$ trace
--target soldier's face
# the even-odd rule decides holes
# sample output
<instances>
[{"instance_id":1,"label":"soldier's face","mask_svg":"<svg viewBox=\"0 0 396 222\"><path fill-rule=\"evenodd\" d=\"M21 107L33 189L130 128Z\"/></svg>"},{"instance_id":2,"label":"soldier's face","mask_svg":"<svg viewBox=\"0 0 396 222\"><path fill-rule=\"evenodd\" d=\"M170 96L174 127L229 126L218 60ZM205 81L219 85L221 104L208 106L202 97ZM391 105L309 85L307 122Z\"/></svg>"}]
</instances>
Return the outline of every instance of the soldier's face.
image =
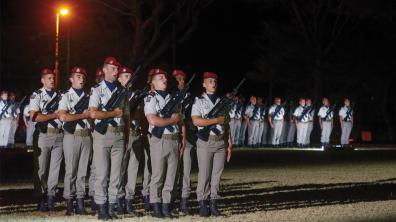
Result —
<instances>
[{"instance_id":1,"label":"soldier's face","mask_svg":"<svg viewBox=\"0 0 396 222\"><path fill-rule=\"evenodd\" d=\"M275 104L280 105L281 103L281 99L277 98L276 100L275 98Z\"/></svg>"},{"instance_id":2,"label":"soldier's face","mask_svg":"<svg viewBox=\"0 0 396 222\"><path fill-rule=\"evenodd\" d=\"M9 100L14 101L16 97L16 95L12 94L10 95L9 96Z\"/></svg>"},{"instance_id":3,"label":"soldier's face","mask_svg":"<svg viewBox=\"0 0 396 222\"><path fill-rule=\"evenodd\" d=\"M167 79L165 75L166 74L157 74L159 75L155 75L152 80L152 84L155 90L166 90L167 88Z\"/></svg>"},{"instance_id":4,"label":"soldier's face","mask_svg":"<svg viewBox=\"0 0 396 222\"><path fill-rule=\"evenodd\" d=\"M261 97L257 98L257 101L258 105L262 105L262 101L263 102Z\"/></svg>"},{"instance_id":5,"label":"soldier's face","mask_svg":"<svg viewBox=\"0 0 396 222\"><path fill-rule=\"evenodd\" d=\"M176 75L175 78L178 83L178 86L179 90L183 89L185 85L185 80L184 76L180 75Z\"/></svg>"},{"instance_id":6,"label":"soldier's face","mask_svg":"<svg viewBox=\"0 0 396 222\"><path fill-rule=\"evenodd\" d=\"M2 101L3 100L7 100L8 98L8 93L2 93L1 96Z\"/></svg>"},{"instance_id":7,"label":"soldier's face","mask_svg":"<svg viewBox=\"0 0 396 222\"><path fill-rule=\"evenodd\" d=\"M326 98L325 97L322 101L323 105L328 106L329 104L329 100Z\"/></svg>"},{"instance_id":8,"label":"soldier's face","mask_svg":"<svg viewBox=\"0 0 396 222\"><path fill-rule=\"evenodd\" d=\"M54 87L55 80L55 76L52 74L46 74L48 75L44 75L41 79L42 85L43 83L44 88L49 89L53 89Z\"/></svg>"},{"instance_id":9,"label":"soldier's face","mask_svg":"<svg viewBox=\"0 0 396 222\"><path fill-rule=\"evenodd\" d=\"M69 80L70 80L71 83L73 88L78 89L80 89L84 87L86 79L85 75L78 73L73 73Z\"/></svg>"},{"instance_id":10,"label":"soldier's face","mask_svg":"<svg viewBox=\"0 0 396 222\"><path fill-rule=\"evenodd\" d=\"M308 106L312 104L312 101L309 99L306 100L306 105Z\"/></svg>"},{"instance_id":11,"label":"soldier's face","mask_svg":"<svg viewBox=\"0 0 396 222\"><path fill-rule=\"evenodd\" d=\"M349 106L350 106L350 101L351 100L347 99L344 101L344 105Z\"/></svg>"},{"instance_id":12,"label":"soldier's face","mask_svg":"<svg viewBox=\"0 0 396 222\"><path fill-rule=\"evenodd\" d=\"M301 106L305 106L306 103L304 99L300 99L299 102L299 103Z\"/></svg>"},{"instance_id":13,"label":"soldier's face","mask_svg":"<svg viewBox=\"0 0 396 222\"><path fill-rule=\"evenodd\" d=\"M105 73L105 77L104 77L107 81L112 82L116 81L116 80L118 76L118 66L107 64L105 64L103 68L103 72Z\"/></svg>"},{"instance_id":14,"label":"soldier's face","mask_svg":"<svg viewBox=\"0 0 396 222\"><path fill-rule=\"evenodd\" d=\"M100 83L104 78L104 76L102 75L98 76L96 76L95 82L98 83Z\"/></svg>"},{"instance_id":15,"label":"soldier's face","mask_svg":"<svg viewBox=\"0 0 396 222\"><path fill-rule=\"evenodd\" d=\"M205 78L203 81L203 86L208 94L214 94L216 92L217 88L217 79L213 78Z\"/></svg>"},{"instance_id":16,"label":"soldier's face","mask_svg":"<svg viewBox=\"0 0 396 222\"><path fill-rule=\"evenodd\" d=\"M256 97L255 96L251 96L250 101L251 104L255 105L257 101Z\"/></svg>"},{"instance_id":17,"label":"soldier's face","mask_svg":"<svg viewBox=\"0 0 396 222\"><path fill-rule=\"evenodd\" d=\"M129 73L121 73L118 78L118 81L124 86L125 86L127 82L128 82L132 75Z\"/></svg>"}]
</instances>

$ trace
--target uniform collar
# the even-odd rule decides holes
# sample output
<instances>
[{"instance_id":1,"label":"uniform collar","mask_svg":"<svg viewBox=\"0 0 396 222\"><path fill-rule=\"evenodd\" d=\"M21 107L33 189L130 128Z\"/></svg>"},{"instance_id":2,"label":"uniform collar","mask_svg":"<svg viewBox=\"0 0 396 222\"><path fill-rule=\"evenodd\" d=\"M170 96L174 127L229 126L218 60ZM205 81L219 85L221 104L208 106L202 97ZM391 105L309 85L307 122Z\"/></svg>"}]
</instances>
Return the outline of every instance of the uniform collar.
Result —
<instances>
[{"instance_id":1,"label":"uniform collar","mask_svg":"<svg viewBox=\"0 0 396 222\"><path fill-rule=\"evenodd\" d=\"M215 105L218 101L219 99L217 95L216 94L210 95L209 95L205 93L204 92L203 97L204 97L208 100L212 102L212 104L213 104Z\"/></svg>"},{"instance_id":2,"label":"uniform collar","mask_svg":"<svg viewBox=\"0 0 396 222\"><path fill-rule=\"evenodd\" d=\"M45 92L46 95L48 95L48 97L52 98L55 96L53 95L57 95L56 94L55 90L49 91L47 91L43 86L41 89L42 92Z\"/></svg>"},{"instance_id":3,"label":"uniform collar","mask_svg":"<svg viewBox=\"0 0 396 222\"><path fill-rule=\"evenodd\" d=\"M112 82L112 83L105 80L103 80L103 84L112 92L117 88L116 82Z\"/></svg>"},{"instance_id":4,"label":"uniform collar","mask_svg":"<svg viewBox=\"0 0 396 222\"><path fill-rule=\"evenodd\" d=\"M70 90L74 93L79 97L83 96L84 94L84 93L83 89L75 89L72 87L70 87Z\"/></svg>"},{"instance_id":5,"label":"uniform collar","mask_svg":"<svg viewBox=\"0 0 396 222\"><path fill-rule=\"evenodd\" d=\"M162 90L155 90L157 94L161 96L163 99L167 99L165 98L170 94L166 91Z\"/></svg>"}]
</instances>

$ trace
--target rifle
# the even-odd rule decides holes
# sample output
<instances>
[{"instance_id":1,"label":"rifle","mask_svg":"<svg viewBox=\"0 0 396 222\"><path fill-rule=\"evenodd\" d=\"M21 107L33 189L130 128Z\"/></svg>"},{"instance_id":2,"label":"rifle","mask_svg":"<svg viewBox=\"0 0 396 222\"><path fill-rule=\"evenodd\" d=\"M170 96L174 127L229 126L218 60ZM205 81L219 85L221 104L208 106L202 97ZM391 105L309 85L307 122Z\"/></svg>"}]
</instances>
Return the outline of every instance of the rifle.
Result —
<instances>
[{"instance_id":1,"label":"rifle","mask_svg":"<svg viewBox=\"0 0 396 222\"><path fill-rule=\"evenodd\" d=\"M85 94L74 106L75 114L79 114L83 113L86 109L88 109L90 95L89 94ZM74 121L66 122L63 125L63 129L67 132L71 133L72 134L75 132L76 126L78 123L81 127L85 128L85 124L83 120L82 119Z\"/></svg>"},{"instance_id":2,"label":"rifle","mask_svg":"<svg viewBox=\"0 0 396 222\"><path fill-rule=\"evenodd\" d=\"M126 97L125 96L129 90L132 85L136 82L137 77L136 73L139 71L141 66L138 66L133 76L128 81L125 85L125 87L120 84L117 86L117 90L113 93L111 97L103 108L106 111L112 111L116 108L121 106L122 99ZM116 126L116 123L113 118L105 118L107 119L103 119L95 125L95 130L99 133L103 135L105 134L107 130L108 124L111 124L112 126Z\"/></svg>"},{"instance_id":3,"label":"rifle","mask_svg":"<svg viewBox=\"0 0 396 222\"><path fill-rule=\"evenodd\" d=\"M305 116L306 114L310 112L313 108L312 104L311 106L306 106L303 110L303 111L299 117L297 117L297 119L300 123L301 121Z\"/></svg>"},{"instance_id":4,"label":"rifle","mask_svg":"<svg viewBox=\"0 0 396 222\"><path fill-rule=\"evenodd\" d=\"M46 105L42 111L48 114L54 113L58 108L59 102L61 98L61 93L59 92L58 91L56 97L46 104ZM50 124L55 128L59 127L55 121L56 120L48 120L50 121L38 122L36 123L35 127L42 133L46 133L48 128L48 124Z\"/></svg>"},{"instance_id":5,"label":"rifle","mask_svg":"<svg viewBox=\"0 0 396 222\"><path fill-rule=\"evenodd\" d=\"M329 108L326 113L325 117L322 118L323 121L326 121L330 115L334 110L336 106L336 104L335 104Z\"/></svg>"},{"instance_id":6,"label":"rifle","mask_svg":"<svg viewBox=\"0 0 396 222\"><path fill-rule=\"evenodd\" d=\"M3 116L9 108L11 105L11 101L10 103L8 100L7 105L5 105L1 111L0 115L0 119L4 118L3 117Z\"/></svg>"},{"instance_id":7,"label":"rifle","mask_svg":"<svg viewBox=\"0 0 396 222\"><path fill-rule=\"evenodd\" d=\"M346 113L346 115L344 119L344 121L349 121L350 120L353 109L352 105L351 105Z\"/></svg>"},{"instance_id":8,"label":"rifle","mask_svg":"<svg viewBox=\"0 0 396 222\"><path fill-rule=\"evenodd\" d=\"M185 99L186 95L191 83L195 77L196 75L197 74L193 74L193 75L182 90L178 91L168 102L159 113L159 116L163 118L170 118L173 113L174 113L177 106ZM171 133L174 130L172 126L166 126L164 127L154 127L151 132L152 135L158 138L161 138L165 129L168 129Z\"/></svg>"},{"instance_id":9,"label":"rifle","mask_svg":"<svg viewBox=\"0 0 396 222\"><path fill-rule=\"evenodd\" d=\"M27 97L28 96L24 96L20 101L21 102L16 102L12 109L11 110L11 114L15 114L14 113L16 114L16 110L20 108L20 107L26 99Z\"/></svg>"},{"instance_id":10,"label":"rifle","mask_svg":"<svg viewBox=\"0 0 396 222\"><path fill-rule=\"evenodd\" d=\"M131 112L135 110L142 99L147 96L150 90L148 85L144 85L146 86L144 88L140 90L136 90L134 95L129 99L129 108Z\"/></svg>"},{"instance_id":11,"label":"rifle","mask_svg":"<svg viewBox=\"0 0 396 222\"><path fill-rule=\"evenodd\" d=\"M232 98L236 95L237 95L238 91L241 86L246 80L246 78L243 78L240 82L233 90L228 97L226 96L222 97L222 98L210 111L206 116L205 114L205 118L209 119L216 118L224 113L225 109L232 103ZM209 138L210 132L212 131L217 135L220 133L216 127L216 123L215 125L206 126L199 130L197 134L198 138L206 142Z\"/></svg>"}]
</instances>

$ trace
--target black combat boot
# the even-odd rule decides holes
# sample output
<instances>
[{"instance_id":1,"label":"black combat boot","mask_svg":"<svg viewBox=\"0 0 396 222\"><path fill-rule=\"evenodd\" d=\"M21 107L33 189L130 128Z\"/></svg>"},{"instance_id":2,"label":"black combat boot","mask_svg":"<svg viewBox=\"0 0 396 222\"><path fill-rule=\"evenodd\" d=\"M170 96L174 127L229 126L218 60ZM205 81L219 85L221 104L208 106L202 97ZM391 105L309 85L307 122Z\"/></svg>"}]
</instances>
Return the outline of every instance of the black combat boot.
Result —
<instances>
[{"instance_id":1,"label":"black combat boot","mask_svg":"<svg viewBox=\"0 0 396 222\"><path fill-rule=\"evenodd\" d=\"M154 203L152 204L153 210L152 216L158 218L163 218L163 216L161 210L161 204L159 203Z\"/></svg>"},{"instance_id":2,"label":"black combat boot","mask_svg":"<svg viewBox=\"0 0 396 222\"><path fill-rule=\"evenodd\" d=\"M183 214L187 215L191 215L190 214L188 203L188 198L182 198L180 202L180 210Z\"/></svg>"},{"instance_id":3,"label":"black combat boot","mask_svg":"<svg viewBox=\"0 0 396 222\"><path fill-rule=\"evenodd\" d=\"M73 213L74 206L73 205L73 199L67 199L66 202L66 216L71 216Z\"/></svg>"},{"instance_id":4,"label":"black combat boot","mask_svg":"<svg viewBox=\"0 0 396 222\"><path fill-rule=\"evenodd\" d=\"M76 204L77 202L76 210L76 214L81 215L86 215L87 213L85 209L84 198L77 198Z\"/></svg>"},{"instance_id":5,"label":"black combat boot","mask_svg":"<svg viewBox=\"0 0 396 222\"><path fill-rule=\"evenodd\" d=\"M112 219L119 219L117 214L116 213L116 204L114 203L110 203L108 209L108 214L111 218Z\"/></svg>"},{"instance_id":6,"label":"black combat boot","mask_svg":"<svg viewBox=\"0 0 396 222\"><path fill-rule=\"evenodd\" d=\"M147 211L150 211L151 209L150 199L148 195L147 196L143 196L144 205L144 209Z\"/></svg>"},{"instance_id":7,"label":"black combat boot","mask_svg":"<svg viewBox=\"0 0 396 222\"><path fill-rule=\"evenodd\" d=\"M101 220L106 220L104 221L112 219L108 214L108 210L106 202L105 204L97 204L98 215L98 219Z\"/></svg>"},{"instance_id":8,"label":"black combat boot","mask_svg":"<svg viewBox=\"0 0 396 222\"><path fill-rule=\"evenodd\" d=\"M48 196L47 197L47 201L48 211L55 211L54 202L55 197L50 195Z\"/></svg>"},{"instance_id":9,"label":"black combat boot","mask_svg":"<svg viewBox=\"0 0 396 222\"><path fill-rule=\"evenodd\" d=\"M117 213L118 215L122 215L125 214L125 208L126 202L124 197L120 198L117 198Z\"/></svg>"},{"instance_id":10,"label":"black combat boot","mask_svg":"<svg viewBox=\"0 0 396 222\"><path fill-rule=\"evenodd\" d=\"M200 210L199 208L199 213L201 217L209 217L208 202L207 200L201 200L200 202L199 200L199 204Z\"/></svg>"},{"instance_id":11,"label":"black combat boot","mask_svg":"<svg viewBox=\"0 0 396 222\"><path fill-rule=\"evenodd\" d=\"M98 207L96 203L95 202L94 196L91 196L91 209L94 213L95 212L98 210Z\"/></svg>"},{"instance_id":12,"label":"black combat boot","mask_svg":"<svg viewBox=\"0 0 396 222\"><path fill-rule=\"evenodd\" d=\"M212 216L221 216L221 214L219 210L218 211L217 201L216 199L212 199L210 202L210 211Z\"/></svg>"},{"instance_id":13,"label":"black combat boot","mask_svg":"<svg viewBox=\"0 0 396 222\"><path fill-rule=\"evenodd\" d=\"M126 199L126 213L131 215L135 215L135 210L133 204L133 200L131 199Z\"/></svg>"},{"instance_id":14,"label":"black combat boot","mask_svg":"<svg viewBox=\"0 0 396 222\"><path fill-rule=\"evenodd\" d=\"M170 209L170 204L168 203L163 203L162 206L162 211L161 211L163 216L166 218L173 218L173 216Z\"/></svg>"},{"instance_id":15,"label":"black combat boot","mask_svg":"<svg viewBox=\"0 0 396 222\"><path fill-rule=\"evenodd\" d=\"M46 199L46 196L44 195L42 196L41 196L37 206L37 210L43 212L49 211L48 210Z\"/></svg>"}]
</instances>

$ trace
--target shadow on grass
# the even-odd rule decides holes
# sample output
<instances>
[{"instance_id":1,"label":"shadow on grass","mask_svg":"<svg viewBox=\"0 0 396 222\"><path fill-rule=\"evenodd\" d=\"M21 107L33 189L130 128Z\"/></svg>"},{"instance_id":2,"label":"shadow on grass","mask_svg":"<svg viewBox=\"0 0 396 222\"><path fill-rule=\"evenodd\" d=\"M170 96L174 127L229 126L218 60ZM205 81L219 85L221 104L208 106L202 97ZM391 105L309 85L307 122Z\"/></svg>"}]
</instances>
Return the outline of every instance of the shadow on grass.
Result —
<instances>
[{"instance_id":1,"label":"shadow on grass","mask_svg":"<svg viewBox=\"0 0 396 222\"><path fill-rule=\"evenodd\" d=\"M380 180L372 182L350 183L318 184L305 184L293 186L277 186L265 188L257 188L255 187L277 181L256 181L244 183L238 183L222 185L220 194L223 198L220 202L220 209L227 215L250 213L261 211L301 208L317 206L334 205L363 202L394 200L396 199L396 178L391 178L384 180ZM21 213L35 211L35 203L32 189L11 189L9 190L0 191L0 214ZM56 206L56 210L61 211L65 210L65 205L61 196L62 192L61 188L58 193L58 202ZM194 215L198 212L197 206L195 200L195 193L191 194L191 205ZM142 199L141 195L136 195L135 206L138 210L143 208ZM137 190L141 190L141 186L137 186ZM88 206L90 202L87 200Z\"/></svg>"}]
</instances>

